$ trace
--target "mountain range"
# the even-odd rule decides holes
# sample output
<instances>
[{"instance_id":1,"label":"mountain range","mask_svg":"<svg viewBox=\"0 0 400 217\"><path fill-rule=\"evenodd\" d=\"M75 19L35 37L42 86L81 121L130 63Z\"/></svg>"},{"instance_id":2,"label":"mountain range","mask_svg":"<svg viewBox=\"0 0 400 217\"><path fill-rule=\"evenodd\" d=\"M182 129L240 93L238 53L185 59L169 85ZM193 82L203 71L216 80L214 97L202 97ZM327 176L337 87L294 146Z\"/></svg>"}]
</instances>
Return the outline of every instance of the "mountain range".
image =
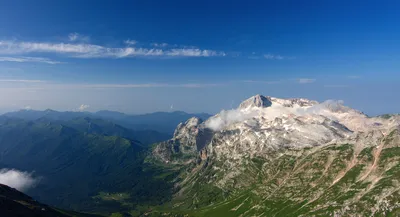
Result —
<instances>
[{"instance_id":1,"label":"mountain range","mask_svg":"<svg viewBox=\"0 0 400 217\"><path fill-rule=\"evenodd\" d=\"M151 159L168 167L185 168L173 198L169 205L175 208L168 212L161 207L159 212L166 212L170 215L217 216L400 216L400 115L388 115L376 117L369 117L358 111L345 106L337 101L329 101L322 103L305 99L283 99L257 95L246 100L235 110L223 111L205 121L193 118L178 126L172 139L159 144L153 149Z\"/></svg>"},{"instance_id":2,"label":"mountain range","mask_svg":"<svg viewBox=\"0 0 400 217\"><path fill-rule=\"evenodd\" d=\"M34 175L41 180L36 186L25 191L32 197L47 204L65 209L115 216L400 216L400 115L386 115L370 117L361 112L345 106L339 101L328 101L321 103L303 98L283 99L260 95L256 95L242 102L238 108L221 112L213 116L190 117L178 124L170 138L150 145L140 142L139 130L118 124L128 120L151 119L147 115L130 119L125 114L103 111L97 116L91 113L64 113L53 117L54 112L44 111L52 115L37 115L37 111L21 111L0 116L0 165L4 168L12 168L22 171L35 171ZM156 116L162 122L171 120L162 118L164 114L153 115L154 121L147 121L148 126L157 126ZM178 114L174 114L172 119L177 120Z\"/></svg>"},{"instance_id":3,"label":"mountain range","mask_svg":"<svg viewBox=\"0 0 400 217\"><path fill-rule=\"evenodd\" d=\"M161 133L171 135L178 124L192 117L198 117L202 119L207 119L212 115L205 113L194 114L181 111L167 112L159 112L137 115L131 115L119 112L104 110L93 113L87 112L77 112L69 111L61 112L49 109L42 111L24 109L14 112L7 112L1 116L8 117L18 118L31 121L43 118L51 120L61 120L66 121L77 118L87 117L95 119L104 119L127 128L140 131L147 130L157 131Z\"/></svg>"}]
</instances>

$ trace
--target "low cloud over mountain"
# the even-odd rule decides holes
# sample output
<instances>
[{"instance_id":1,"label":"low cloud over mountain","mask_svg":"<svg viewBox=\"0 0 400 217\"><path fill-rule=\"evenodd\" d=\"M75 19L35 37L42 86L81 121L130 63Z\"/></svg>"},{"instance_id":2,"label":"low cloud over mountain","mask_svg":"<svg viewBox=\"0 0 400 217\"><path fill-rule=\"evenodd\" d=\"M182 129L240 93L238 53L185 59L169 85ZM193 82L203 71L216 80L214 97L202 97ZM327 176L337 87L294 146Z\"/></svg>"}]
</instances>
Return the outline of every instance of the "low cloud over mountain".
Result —
<instances>
[{"instance_id":1,"label":"low cloud over mountain","mask_svg":"<svg viewBox=\"0 0 400 217\"><path fill-rule=\"evenodd\" d=\"M25 172L13 169L1 169L0 172L0 183L3 184L7 185L20 191L25 191L33 187L39 182L39 178L37 178L33 177L33 173Z\"/></svg>"}]
</instances>

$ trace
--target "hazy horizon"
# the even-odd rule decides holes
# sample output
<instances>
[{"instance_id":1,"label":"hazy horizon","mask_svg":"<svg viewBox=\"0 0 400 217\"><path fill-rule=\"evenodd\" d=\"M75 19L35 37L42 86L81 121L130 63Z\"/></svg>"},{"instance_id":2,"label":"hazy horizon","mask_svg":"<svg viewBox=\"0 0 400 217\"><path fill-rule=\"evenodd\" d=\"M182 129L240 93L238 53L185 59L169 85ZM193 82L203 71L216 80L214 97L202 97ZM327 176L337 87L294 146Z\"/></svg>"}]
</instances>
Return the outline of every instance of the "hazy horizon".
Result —
<instances>
[{"instance_id":1,"label":"hazy horizon","mask_svg":"<svg viewBox=\"0 0 400 217\"><path fill-rule=\"evenodd\" d=\"M5 111L0 110L0 115L2 115L10 112L27 111L39 111L52 110L58 112L83 112L90 113L94 114L102 111L117 112L129 115L143 115L161 112L171 113L178 112L182 112L190 114L199 114L203 113L205 114L214 115L222 111L225 111L236 110L242 101L241 101L236 104L231 104L231 108L222 108L222 109L215 112L207 112L201 111L197 112L193 112L181 110L176 110L173 108L168 109L170 110L159 110L141 113L133 113L115 110L104 109L96 110L90 109L90 107L91 106L82 104L77 108L70 110L59 110L50 108L40 109L35 109L30 107L20 108L22 109L8 110L3 110ZM377 116L387 114L399 114L399 112L387 113L368 114L361 110L357 109L355 109L364 113L369 116ZM322 101L318 101L318 103L323 104L332 101L340 102L342 104L343 102L343 105L348 106L343 100L335 100L327 99L329 100ZM248 98L244 99L243 100L243 101L247 99ZM350 107L354 109L356 108Z\"/></svg>"},{"instance_id":2,"label":"hazy horizon","mask_svg":"<svg viewBox=\"0 0 400 217\"><path fill-rule=\"evenodd\" d=\"M117 112L122 113L128 115L143 115L157 113L165 112L165 113L184 112L190 114L199 114L201 113L214 115L212 113L202 112L197 112L199 113L193 112L188 112L179 110L159 111L150 112L144 113L127 113L114 110L97 110L93 111L81 110L76 109L74 110L57 110L49 108L45 109L38 109L38 110L30 108L21 108L23 109L10 110L0 111L0 115L3 115L10 112L29 111L36 111L40 112L41 111L52 110L56 112L78 112L95 114L95 113L104 111L113 112Z\"/></svg>"}]
</instances>

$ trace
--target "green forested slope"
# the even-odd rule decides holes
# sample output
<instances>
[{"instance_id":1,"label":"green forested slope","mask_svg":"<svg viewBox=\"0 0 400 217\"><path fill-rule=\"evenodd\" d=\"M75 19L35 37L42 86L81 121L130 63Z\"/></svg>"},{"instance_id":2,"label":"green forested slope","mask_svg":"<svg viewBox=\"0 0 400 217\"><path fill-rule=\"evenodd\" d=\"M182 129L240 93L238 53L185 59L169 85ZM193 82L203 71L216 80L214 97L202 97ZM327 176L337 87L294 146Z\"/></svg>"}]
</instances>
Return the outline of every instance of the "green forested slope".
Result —
<instances>
[{"instance_id":1,"label":"green forested slope","mask_svg":"<svg viewBox=\"0 0 400 217\"><path fill-rule=\"evenodd\" d=\"M26 121L15 119L4 120L0 126L0 164L6 167L30 172L34 171L35 176L40 179L39 184L26 193L44 203L58 207L76 210L102 212L108 213L114 211L124 210L121 201L98 196L102 194L123 194L128 195L123 202L126 208L133 209L138 205L156 205L170 198L170 184L163 179L153 179L160 172L142 163L147 150L134 140L122 137L123 133L114 129L106 129L86 130L80 129L78 124L72 122L68 124L44 120Z\"/></svg>"}]
</instances>

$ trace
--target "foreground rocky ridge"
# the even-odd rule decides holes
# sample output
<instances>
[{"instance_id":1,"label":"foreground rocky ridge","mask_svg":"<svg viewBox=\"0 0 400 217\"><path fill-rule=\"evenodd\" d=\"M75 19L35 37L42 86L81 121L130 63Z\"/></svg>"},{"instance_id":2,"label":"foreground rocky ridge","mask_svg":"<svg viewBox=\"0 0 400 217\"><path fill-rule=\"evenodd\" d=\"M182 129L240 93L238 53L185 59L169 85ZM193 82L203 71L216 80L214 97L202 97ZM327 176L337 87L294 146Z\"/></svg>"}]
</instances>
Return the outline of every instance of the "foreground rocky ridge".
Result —
<instances>
[{"instance_id":1,"label":"foreground rocky ridge","mask_svg":"<svg viewBox=\"0 0 400 217\"><path fill-rule=\"evenodd\" d=\"M246 100L236 110L224 111L204 121L194 118L178 126L172 139L157 145L153 150L153 158L166 165L173 165L188 169L182 175L178 187L179 191L173 201L174 209L186 213L196 208L194 215L216 216L223 213L229 213L234 216L347 216L398 215L400 211L400 129L400 116L368 117L360 112L342 105L340 102L329 101L321 103L305 99L281 99L257 95Z\"/></svg>"}]
</instances>

